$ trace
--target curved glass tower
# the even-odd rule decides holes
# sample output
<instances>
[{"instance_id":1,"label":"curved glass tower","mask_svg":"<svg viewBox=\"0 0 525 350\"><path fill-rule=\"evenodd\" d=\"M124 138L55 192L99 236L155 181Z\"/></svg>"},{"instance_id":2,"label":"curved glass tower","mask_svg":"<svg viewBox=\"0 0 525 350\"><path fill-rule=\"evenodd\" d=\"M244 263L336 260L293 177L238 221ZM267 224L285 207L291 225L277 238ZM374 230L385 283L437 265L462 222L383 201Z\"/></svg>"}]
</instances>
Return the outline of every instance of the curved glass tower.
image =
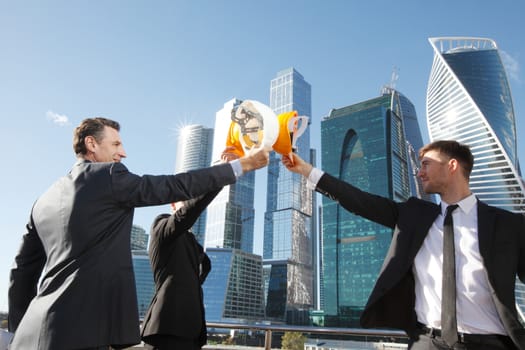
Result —
<instances>
[{"instance_id":1,"label":"curved glass tower","mask_svg":"<svg viewBox=\"0 0 525 350\"><path fill-rule=\"evenodd\" d=\"M525 214L525 187L520 171L517 152L517 135L511 93L505 70L500 57L496 43L492 39L464 37L429 38L434 51L434 57L427 90L427 99L426 103L428 128L431 140L453 139L470 146L475 159L474 167L470 179L470 187L477 197L488 204L514 212ZM518 308L522 317L525 310L525 286L518 281L516 289Z\"/></svg>"}]
</instances>

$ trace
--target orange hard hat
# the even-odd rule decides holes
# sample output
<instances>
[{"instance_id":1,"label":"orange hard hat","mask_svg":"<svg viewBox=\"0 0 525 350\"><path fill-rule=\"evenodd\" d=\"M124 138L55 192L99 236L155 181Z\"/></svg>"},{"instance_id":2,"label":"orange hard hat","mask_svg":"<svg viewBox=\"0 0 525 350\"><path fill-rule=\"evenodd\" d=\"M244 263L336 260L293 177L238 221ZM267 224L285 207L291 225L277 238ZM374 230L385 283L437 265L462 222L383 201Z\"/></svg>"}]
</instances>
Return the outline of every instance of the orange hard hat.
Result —
<instances>
[{"instance_id":1,"label":"orange hard hat","mask_svg":"<svg viewBox=\"0 0 525 350\"><path fill-rule=\"evenodd\" d=\"M234 153L242 157L246 151L255 146L272 147L279 133L279 127L276 115L269 107L255 100L246 100L232 109L230 126L226 142L226 146L235 146Z\"/></svg>"},{"instance_id":2,"label":"orange hard hat","mask_svg":"<svg viewBox=\"0 0 525 350\"><path fill-rule=\"evenodd\" d=\"M232 121L229 128L228 134L226 140L226 145L227 147L232 146L234 147L233 153L234 153L240 157L243 157L245 153L242 145L240 139L240 128L238 124Z\"/></svg>"},{"instance_id":3,"label":"orange hard hat","mask_svg":"<svg viewBox=\"0 0 525 350\"><path fill-rule=\"evenodd\" d=\"M297 139L304 133L308 124L308 117L298 115L297 111L288 111L277 116L279 124L279 135L273 146L274 151L282 155L289 156L294 150Z\"/></svg>"}]
</instances>

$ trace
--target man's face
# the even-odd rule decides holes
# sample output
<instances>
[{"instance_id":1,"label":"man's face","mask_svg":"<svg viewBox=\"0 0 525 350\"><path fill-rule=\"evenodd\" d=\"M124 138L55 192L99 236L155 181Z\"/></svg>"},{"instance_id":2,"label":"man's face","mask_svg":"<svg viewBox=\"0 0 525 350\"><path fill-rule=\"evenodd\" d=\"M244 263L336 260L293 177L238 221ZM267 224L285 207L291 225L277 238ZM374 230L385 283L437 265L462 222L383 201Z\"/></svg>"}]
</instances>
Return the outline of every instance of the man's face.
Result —
<instances>
[{"instance_id":1,"label":"man's face","mask_svg":"<svg viewBox=\"0 0 525 350\"><path fill-rule=\"evenodd\" d=\"M103 138L101 139L100 143L94 142L94 160L97 162L120 162L122 158L126 158L126 154L118 131L105 125Z\"/></svg>"},{"instance_id":2,"label":"man's face","mask_svg":"<svg viewBox=\"0 0 525 350\"><path fill-rule=\"evenodd\" d=\"M427 193L432 193L441 194L447 187L450 181L449 163L450 159L446 156L435 150L427 151L421 159L421 166L417 175L422 181L423 190Z\"/></svg>"}]
</instances>

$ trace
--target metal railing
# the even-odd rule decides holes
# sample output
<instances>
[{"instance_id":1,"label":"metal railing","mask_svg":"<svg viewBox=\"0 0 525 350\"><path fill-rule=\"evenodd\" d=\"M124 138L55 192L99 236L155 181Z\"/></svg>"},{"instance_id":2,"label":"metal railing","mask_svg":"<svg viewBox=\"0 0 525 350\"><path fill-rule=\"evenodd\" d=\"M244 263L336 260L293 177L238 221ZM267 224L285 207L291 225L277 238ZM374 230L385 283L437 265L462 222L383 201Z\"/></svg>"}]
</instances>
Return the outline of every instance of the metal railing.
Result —
<instances>
[{"instance_id":1,"label":"metal railing","mask_svg":"<svg viewBox=\"0 0 525 350\"><path fill-rule=\"evenodd\" d=\"M344 336L356 336L363 337L365 341L369 338L378 339L376 338L393 339L407 339L407 335L403 331L393 330L365 329L357 328L342 328L326 327L304 326L265 324L262 323L252 324L230 323L222 322L207 322L207 327L209 331L215 329L244 330L257 331L261 331L265 333L264 348L266 350L270 350L272 341L272 333L277 332L299 332L305 334L339 335Z\"/></svg>"}]
</instances>

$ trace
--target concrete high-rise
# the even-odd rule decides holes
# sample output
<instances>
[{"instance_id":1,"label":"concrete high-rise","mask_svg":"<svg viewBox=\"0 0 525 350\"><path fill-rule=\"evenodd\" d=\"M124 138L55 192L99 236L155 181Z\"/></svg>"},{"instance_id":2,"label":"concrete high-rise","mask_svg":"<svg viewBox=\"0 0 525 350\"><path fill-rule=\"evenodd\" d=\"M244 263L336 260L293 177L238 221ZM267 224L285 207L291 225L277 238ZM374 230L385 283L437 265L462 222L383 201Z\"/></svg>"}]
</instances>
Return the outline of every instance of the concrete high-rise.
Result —
<instances>
[{"instance_id":1,"label":"concrete high-rise","mask_svg":"<svg viewBox=\"0 0 525 350\"><path fill-rule=\"evenodd\" d=\"M525 185L522 178L518 159L516 123L513 106L511 92L506 73L495 41L484 38L462 37L429 38L434 53L434 57L427 89L427 99L426 103L428 128L431 140L452 139L470 146L475 161L470 180L470 189L482 202L514 212L525 214ZM522 318L525 312L525 286L517 279L516 294L518 308Z\"/></svg>"},{"instance_id":2,"label":"concrete high-rise","mask_svg":"<svg viewBox=\"0 0 525 350\"><path fill-rule=\"evenodd\" d=\"M179 132L176 152L175 173L179 173L210 166L211 160L213 137L213 129L205 127L201 125L189 125L181 128ZM199 217L192 227L191 231L193 232L198 242L203 246L206 226L206 220L207 214L206 209Z\"/></svg>"},{"instance_id":3,"label":"concrete high-rise","mask_svg":"<svg viewBox=\"0 0 525 350\"><path fill-rule=\"evenodd\" d=\"M383 88L381 96L376 98L338 109L333 109L321 123L321 146L322 170L363 190L398 201L406 201L410 196L420 194L415 176L415 163L413 159L413 150L421 147L422 141L416 114L412 103L403 95L392 88ZM359 327L359 318L372 290L391 241L392 230L351 213L329 198L322 197L322 257L323 281L322 285L323 305L326 326Z\"/></svg>"},{"instance_id":4,"label":"concrete high-rise","mask_svg":"<svg viewBox=\"0 0 525 350\"><path fill-rule=\"evenodd\" d=\"M264 223L263 255L267 288L266 317L282 320L292 324L304 324L308 322L308 311L313 307L314 299L314 244L313 240L316 223L313 217L313 193L307 189L305 179L285 169L281 162L281 156L272 151L268 167L267 202ZM271 82L270 93L270 106L276 114L294 110L301 116L311 117L311 86L293 67L279 72ZM310 132L308 127L305 132L297 141L297 153L307 161L315 163L310 148Z\"/></svg>"}]
</instances>

